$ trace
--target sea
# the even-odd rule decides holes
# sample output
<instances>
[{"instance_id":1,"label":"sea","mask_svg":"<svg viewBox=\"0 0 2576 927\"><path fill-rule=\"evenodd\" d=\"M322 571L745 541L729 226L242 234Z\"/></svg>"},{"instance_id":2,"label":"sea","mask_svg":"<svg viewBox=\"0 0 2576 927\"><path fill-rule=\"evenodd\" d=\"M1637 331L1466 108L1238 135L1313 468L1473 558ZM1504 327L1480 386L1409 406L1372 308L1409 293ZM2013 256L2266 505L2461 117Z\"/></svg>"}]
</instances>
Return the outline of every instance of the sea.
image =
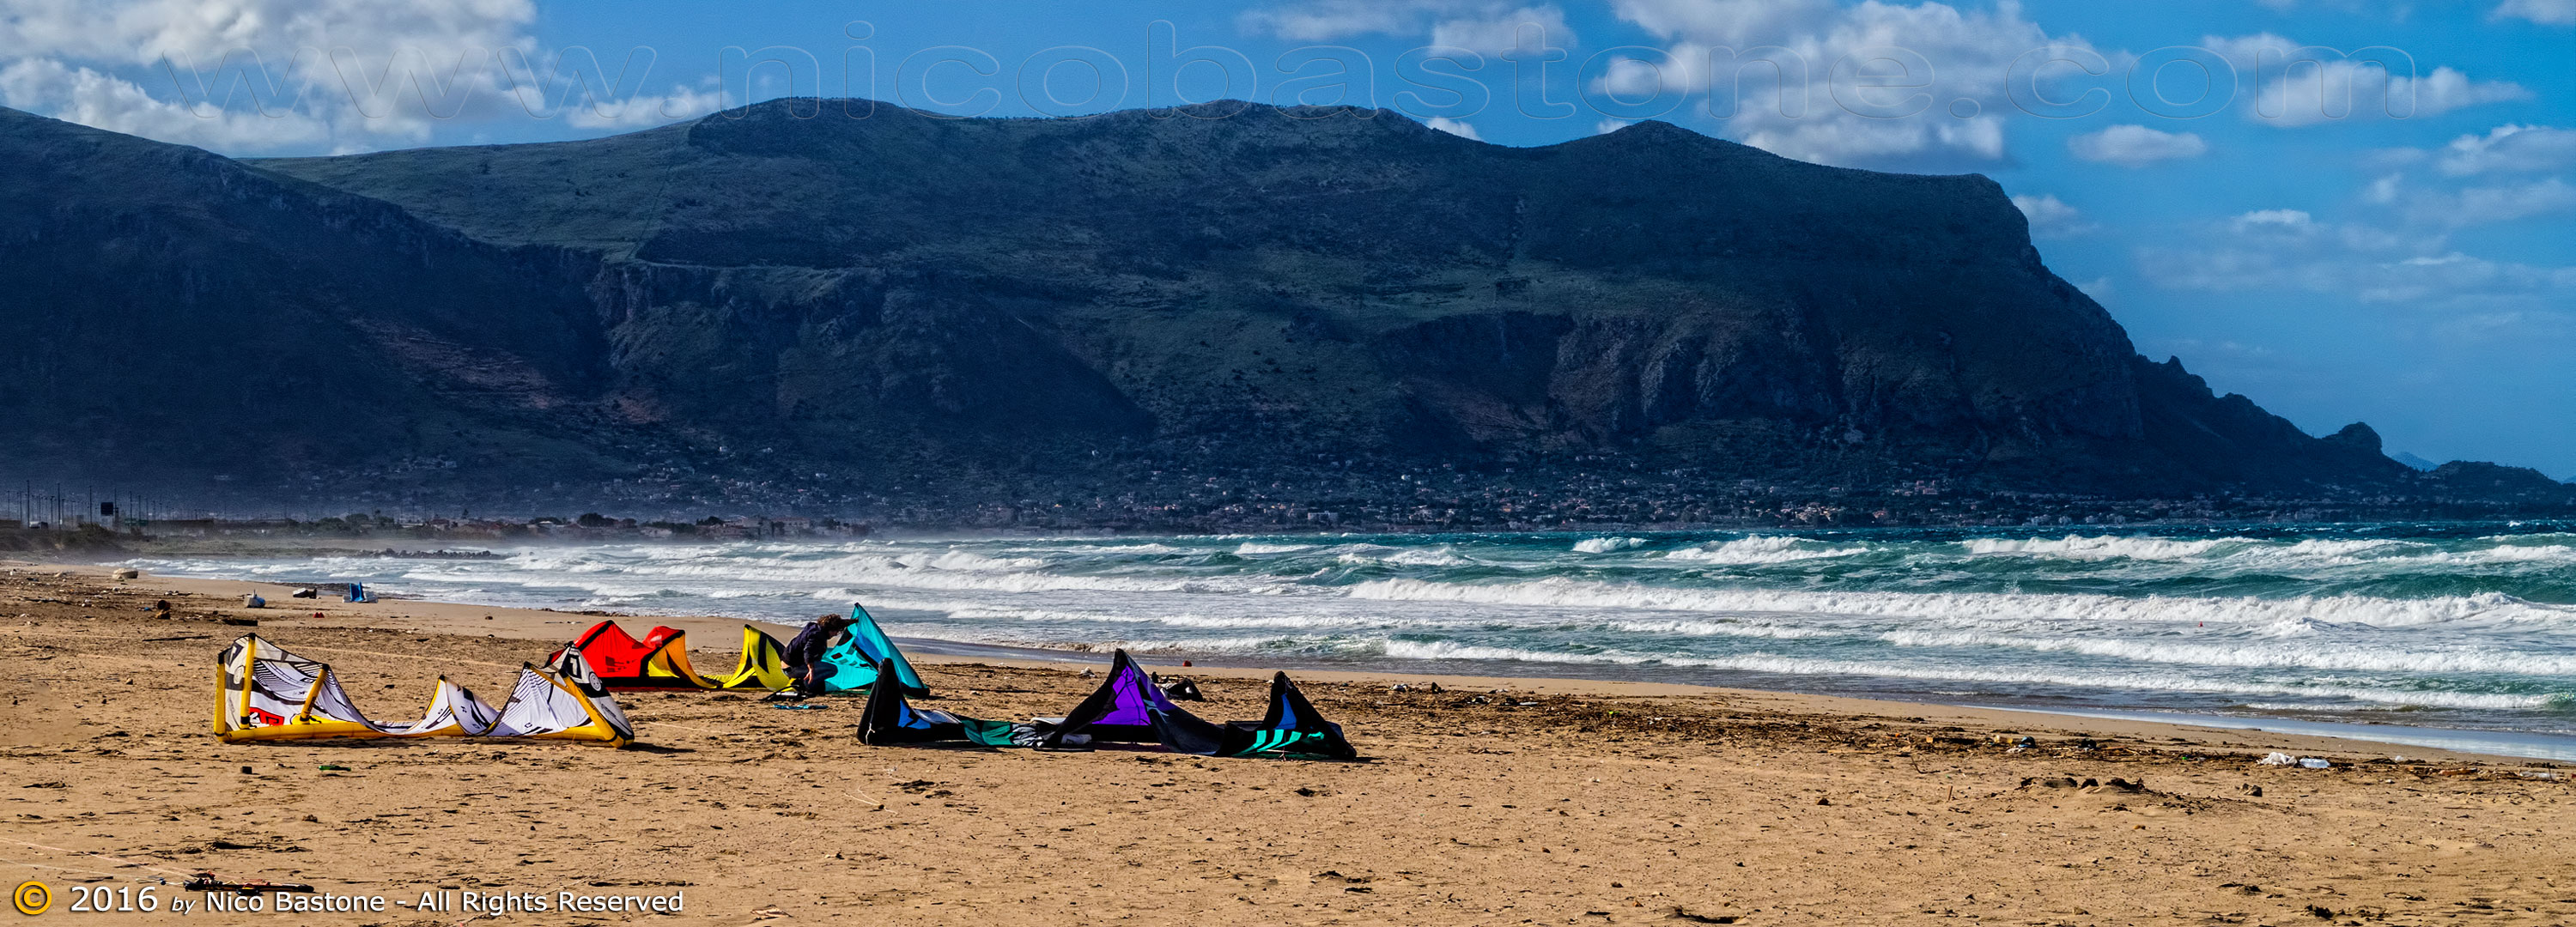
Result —
<instances>
[{"instance_id":1,"label":"sea","mask_svg":"<svg viewBox=\"0 0 2576 927\"><path fill-rule=\"evenodd\" d=\"M167 575L365 584L383 594L504 606L733 617L792 626L861 603L905 645L953 652L1006 651L1097 661L1118 646L1159 661L1443 674L1645 680L2101 715L2188 718L2334 733L2360 726L2486 733L2493 742L2556 744L2519 753L2575 758L2576 695L2576 523L2384 524L1636 532L922 538L798 543L544 545L494 548L499 560L366 557L148 558L128 564Z\"/></svg>"}]
</instances>

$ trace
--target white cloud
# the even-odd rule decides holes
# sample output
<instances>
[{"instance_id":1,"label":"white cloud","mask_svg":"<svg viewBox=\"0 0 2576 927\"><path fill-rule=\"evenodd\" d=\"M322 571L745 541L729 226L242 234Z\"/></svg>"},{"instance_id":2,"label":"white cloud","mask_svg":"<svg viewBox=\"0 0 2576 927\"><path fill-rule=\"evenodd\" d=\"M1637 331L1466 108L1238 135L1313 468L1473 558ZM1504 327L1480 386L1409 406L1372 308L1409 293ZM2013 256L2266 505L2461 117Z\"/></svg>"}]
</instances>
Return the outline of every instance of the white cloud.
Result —
<instances>
[{"instance_id":1,"label":"white cloud","mask_svg":"<svg viewBox=\"0 0 2576 927\"><path fill-rule=\"evenodd\" d=\"M1427 7L1446 5L1397 2L1371 2L1367 0L1323 0L1287 7L1249 9L1238 17L1238 26L1244 30L1299 42L1328 42L1367 34L1395 34L1419 29Z\"/></svg>"},{"instance_id":2,"label":"white cloud","mask_svg":"<svg viewBox=\"0 0 2576 927\"><path fill-rule=\"evenodd\" d=\"M1425 122L1430 128L1468 139L1482 141L1481 137L1472 125L1464 121L1441 117L1434 117Z\"/></svg>"},{"instance_id":3,"label":"white cloud","mask_svg":"<svg viewBox=\"0 0 2576 927\"><path fill-rule=\"evenodd\" d=\"M1305 0L1299 3L1250 9L1238 16L1238 26L1246 31L1294 41L1335 41L1368 35L1404 35L1424 33L1430 23L1444 16L1468 15L1480 9L1492 9L1498 4L1473 0Z\"/></svg>"},{"instance_id":4,"label":"white cloud","mask_svg":"<svg viewBox=\"0 0 2576 927\"><path fill-rule=\"evenodd\" d=\"M2412 220L2421 224L2454 228L2511 221L2524 218L2576 211L2576 188L2555 176L2527 183L2463 188L2452 192L2430 192L2417 195L2408 201L2408 212Z\"/></svg>"},{"instance_id":5,"label":"white cloud","mask_svg":"<svg viewBox=\"0 0 2576 927\"><path fill-rule=\"evenodd\" d=\"M1635 124L1631 121L1614 118L1604 118L1597 123L1595 129L1597 134L1608 134Z\"/></svg>"},{"instance_id":6,"label":"white cloud","mask_svg":"<svg viewBox=\"0 0 2576 927\"><path fill-rule=\"evenodd\" d=\"M571 106L562 111L568 125L586 129L631 129L648 127L705 115L731 107L725 92L709 80L698 87L674 86L669 94L657 96L637 96L599 106Z\"/></svg>"},{"instance_id":7,"label":"white cloud","mask_svg":"<svg viewBox=\"0 0 2576 927\"><path fill-rule=\"evenodd\" d=\"M1639 100L1651 97L1670 88L1688 88L1702 85L1700 74L1705 53L1696 53L1661 61L1653 61L1623 54L1613 56L1603 76L1594 80L1591 90L1625 100Z\"/></svg>"},{"instance_id":8,"label":"white cloud","mask_svg":"<svg viewBox=\"0 0 2576 927\"><path fill-rule=\"evenodd\" d=\"M1534 44L1543 36L1547 47L1562 48L1576 44L1577 38L1566 22L1563 11L1552 5L1496 11L1487 11L1441 19L1432 26L1430 44L1469 49L1492 57L1518 46L1521 34L1528 30Z\"/></svg>"},{"instance_id":9,"label":"white cloud","mask_svg":"<svg viewBox=\"0 0 2576 927\"><path fill-rule=\"evenodd\" d=\"M2389 173L2375 179L2364 189L2364 200L2376 204L2388 204L2396 201L2404 188L2402 173Z\"/></svg>"},{"instance_id":10,"label":"white cloud","mask_svg":"<svg viewBox=\"0 0 2576 927\"><path fill-rule=\"evenodd\" d=\"M2313 226L2313 217L2305 211L2290 209L2271 209L2248 212L2238 215L2232 220L2239 229L2263 226L2274 226L2288 228L2303 228Z\"/></svg>"},{"instance_id":11,"label":"white cloud","mask_svg":"<svg viewBox=\"0 0 2576 927\"><path fill-rule=\"evenodd\" d=\"M2393 79L2388 92L2401 99L2411 96L2415 109L2411 115L2428 116L2480 104L2528 99L2533 95L2520 85L2502 81L2483 82L2470 80L2465 73L2447 66L2437 66L2431 73L2410 83L2404 78Z\"/></svg>"},{"instance_id":12,"label":"white cloud","mask_svg":"<svg viewBox=\"0 0 2576 927\"><path fill-rule=\"evenodd\" d=\"M2500 18L2520 18L2546 25L2576 25L2576 0L2506 0L2494 9L2493 16Z\"/></svg>"},{"instance_id":13,"label":"white cloud","mask_svg":"<svg viewBox=\"0 0 2576 927\"><path fill-rule=\"evenodd\" d=\"M0 103L95 128L218 150L262 149L325 144L331 137L331 126L307 114L287 112L271 117L254 112L224 111L202 114L189 108L152 98L144 89L128 81L84 67L75 68L51 59L21 59L0 67Z\"/></svg>"},{"instance_id":14,"label":"white cloud","mask_svg":"<svg viewBox=\"0 0 2576 927\"><path fill-rule=\"evenodd\" d=\"M403 45L435 52L466 47L534 49L525 29L537 18L533 0L415 0L401 3L366 0L9 0L0 23L0 55L64 57L149 65L165 57L189 56L207 64L239 48L290 52L297 48L348 47L379 61Z\"/></svg>"},{"instance_id":15,"label":"white cloud","mask_svg":"<svg viewBox=\"0 0 2576 927\"><path fill-rule=\"evenodd\" d=\"M2099 226L2084 219L2077 208L2065 203L2053 194L2036 196L2018 195L2010 197L2011 202L2025 215L2034 237L2070 237L2091 232Z\"/></svg>"},{"instance_id":16,"label":"white cloud","mask_svg":"<svg viewBox=\"0 0 2576 927\"><path fill-rule=\"evenodd\" d=\"M2014 106L2003 90L2010 63L2027 51L2051 45L2090 48L2080 37L2052 35L2025 17L2017 3L2002 3L1989 10L1965 11L1938 1L1907 6L1869 1L1848 8L1818 0L1611 0L1616 14L1658 36L1671 56L1684 65L1665 77L1700 95L1707 92L1710 77L1731 86L1738 74L1707 74L1709 49L1779 45L1806 59L1809 72L1804 96L1775 107L1767 68L1755 64L1745 74L1742 104L1727 121L1726 134L1778 154L1822 163L1914 169L1941 169L1989 165L2006 159L2005 116ZM1929 87L1866 91L1862 108L1918 96L1920 111L1894 118L1856 113L1833 95L1829 78L1836 63L1849 57L1854 65L1875 55L1854 53L1897 46L1920 55L1931 73L1907 75L1932 82Z\"/></svg>"},{"instance_id":17,"label":"white cloud","mask_svg":"<svg viewBox=\"0 0 2576 927\"><path fill-rule=\"evenodd\" d=\"M2164 160L2191 158L2205 154L2209 146L2195 133L2170 133L2131 124L2122 124L2070 138L2068 144L2073 154L2087 161L2114 163L2133 168Z\"/></svg>"},{"instance_id":18,"label":"white cloud","mask_svg":"<svg viewBox=\"0 0 2576 927\"><path fill-rule=\"evenodd\" d=\"M2552 127L2507 124L2481 134L2464 134L2438 149L2391 149L2371 153L2363 163L2395 167L2362 188L2362 202L2393 208L2393 214L2414 228L2444 231L2576 212L2576 187L2559 175L2514 181L2495 175L2534 174L2576 165L2576 132ZM2446 178L2489 178L2481 185L2451 186Z\"/></svg>"},{"instance_id":19,"label":"white cloud","mask_svg":"<svg viewBox=\"0 0 2576 927\"><path fill-rule=\"evenodd\" d=\"M1687 36L1700 42L1731 46L1774 43L1787 34L1812 30L1816 24L1828 20L1838 12L1829 0L1613 0L1613 7L1620 17L1661 36Z\"/></svg>"},{"instance_id":20,"label":"white cloud","mask_svg":"<svg viewBox=\"0 0 2576 927\"><path fill-rule=\"evenodd\" d=\"M1576 41L1561 9L1552 4L1531 5L1500 0L1305 0L1296 3L1251 9L1239 15L1236 22L1242 30L1300 42L1329 42L1367 35L1420 35L1430 44L1467 48L1489 55L1514 47L1518 28L1526 23L1545 29L1549 46L1568 47Z\"/></svg>"},{"instance_id":21,"label":"white cloud","mask_svg":"<svg viewBox=\"0 0 2576 927\"><path fill-rule=\"evenodd\" d=\"M359 150L428 142L443 121L562 116L582 128L621 128L664 121L714 109L712 92L675 87L672 94L615 98L645 79L642 60L623 61L634 73L599 70L591 81L620 84L590 106L553 107L575 76L557 73L531 33L538 10L531 0L0 0L0 66L13 75L0 89L0 102L101 128L240 153Z\"/></svg>"},{"instance_id":22,"label":"white cloud","mask_svg":"<svg viewBox=\"0 0 2576 927\"><path fill-rule=\"evenodd\" d=\"M2473 134L2460 136L2441 149L2437 167L2444 175L2463 176L2493 172L2539 172L2576 165L2576 131L2551 127L2508 124L2494 128L2483 136Z\"/></svg>"},{"instance_id":23,"label":"white cloud","mask_svg":"<svg viewBox=\"0 0 2576 927\"><path fill-rule=\"evenodd\" d=\"M2444 228L2410 224L2406 217L2329 222L2297 209L2268 209L2244 213L2188 230L2186 246L2149 246L2135 252L2141 275L2162 288L2219 292L2305 291L2363 303L2386 304L2442 313L2455 325L2471 319L2556 319L2566 315L2562 307L2576 292L2576 267L2555 267L2493 260L2466 254L2449 245Z\"/></svg>"},{"instance_id":24,"label":"white cloud","mask_svg":"<svg viewBox=\"0 0 2576 927\"><path fill-rule=\"evenodd\" d=\"M2354 295L2368 302L2419 302L2462 293L2541 291L2566 291L2576 287L2576 267L2551 268L2488 260L2454 252L2438 255L2418 256L2371 266L2352 283Z\"/></svg>"},{"instance_id":25,"label":"white cloud","mask_svg":"<svg viewBox=\"0 0 2576 927\"><path fill-rule=\"evenodd\" d=\"M2204 36L2200 45L2227 57L2247 80L2254 82L2253 92L2245 95L2245 111L2260 122L2283 128L2372 119L2427 117L2467 107L2529 98L2529 90L2508 81L2473 81L2466 73L2448 66L2436 66L2428 73L2400 54L2384 62L2347 56L2339 50L2305 45L2271 33L2232 37Z\"/></svg>"},{"instance_id":26,"label":"white cloud","mask_svg":"<svg viewBox=\"0 0 2576 927\"><path fill-rule=\"evenodd\" d=\"M1934 0L1908 4L1869 0L1849 5L1831 0L1608 0L1615 15L1655 36L1666 57L1652 63L1624 55L1583 89L1633 102L1664 88L1704 101L1712 80L1731 88L1742 78L1742 99L1727 114L1723 135L1787 156L1824 163L1902 169L1975 169L2008 160L2007 123L2019 112L2003 86L2012 62L2036 48L2095 51L2082 36L2050 33L2011 1L1973 9ZM2302 126L2344 120L2429 116L2532 95L2512 82L2476 79L2453 66L2397 60L2398 73L2330 51L2306 50L2323 64L2285 68L2282 63L2308 47L2283 35L2259 34L2201 39L2262 85L2239 95L2244 111L2274 126ZM1329 40L1364 34L1412 35L1489 52L1511 47L1517 25L1531 22L1548 28L1551 44L1575 45L1561 7L1516 0L1306 0L1243 14L1244 27L1297 40ZM1831 91L1834 64L1868 58L1855 52L1887 47L1906 48L1931 65L1931 87L1878 92L1874 103L1919 96L1922 108L1894 118L1856 113ZM2204 154L2208 143L2197 134L2129 126L2094 133L2075 143L2079 156L2131 166ZM1751 63L1741 72L1711 73L1710 50L1782 47L1807 64L1804 93L1775 106L1768 66ZM2129 55L2115 50L2101 53L2116 70Z\"/></svg>"},{"instance_id":27,"label":"white cloud","mask_svg":"<svg viewBox=\"0 0 2576 927\"><path fill-rule=\"evenodd\" d=\"M2411 3L2406 0L2390 3L2385 0L2255 0L2258 4L2279 13L2287 14L2293 12L2302 4L2320 8L2333 9L2351 13L2368 13L2376 10L2386 12L2391 18L2403 20L2411 14Z\"/></svg>"}]
</instances>

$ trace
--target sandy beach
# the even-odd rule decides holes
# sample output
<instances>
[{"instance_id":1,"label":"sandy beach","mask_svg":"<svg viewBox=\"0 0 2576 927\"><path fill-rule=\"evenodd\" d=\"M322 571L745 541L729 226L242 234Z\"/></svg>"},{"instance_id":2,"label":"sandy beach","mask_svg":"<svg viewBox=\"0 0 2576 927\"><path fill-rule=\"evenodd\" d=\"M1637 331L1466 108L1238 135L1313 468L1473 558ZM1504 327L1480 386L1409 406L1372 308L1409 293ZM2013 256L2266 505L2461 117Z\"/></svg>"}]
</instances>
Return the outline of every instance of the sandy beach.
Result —
<instances>
[{"instance_id":1,"label":"sandy beach","mask_svg":"<svg viewBox=\"0 0 2576 927\"><path fill-rule=\"evenodd\" d=\"M622 750L557 742L222 745L206 732L214 653L245 628L335 665L362 708L384 719L418 712L437 675L492 688L597 617L412 601L355 604L288 599L289 587L208 580L110 579L103 568L0 563L9 722L0 726L0 870L54 890L53 918L150 924L181 914L68 912L75 887L158 888L163 899L199 870L413 903L426 892L683 896L680 913L516 912L504 923L1205 923L1214 918L1304 924L2068 923L2564 923L2576 910L2561 862L2576 846L2567 782L2549 764L2277 733L1637 683L1299 673L1307 692L1369 758L1359 763L1217 760L1129 750L1068 753L869 748L852 738L857 699L790 712L735 694L622 694L642 743ZM1069 665L921 657L935 707L998 719L1060 714L1093 686ZM384 913L183 915L196 923L456 924L479 915L392 905ZM1265 672L1201 667L1211 719L1257 717ZM739 621L642 619L687 628L701 669L729 667ZM2256 765L2272 750L2329 759L2326 771ZM254 587L272 607L240 607Z\"/></svg>"}]
</instances>

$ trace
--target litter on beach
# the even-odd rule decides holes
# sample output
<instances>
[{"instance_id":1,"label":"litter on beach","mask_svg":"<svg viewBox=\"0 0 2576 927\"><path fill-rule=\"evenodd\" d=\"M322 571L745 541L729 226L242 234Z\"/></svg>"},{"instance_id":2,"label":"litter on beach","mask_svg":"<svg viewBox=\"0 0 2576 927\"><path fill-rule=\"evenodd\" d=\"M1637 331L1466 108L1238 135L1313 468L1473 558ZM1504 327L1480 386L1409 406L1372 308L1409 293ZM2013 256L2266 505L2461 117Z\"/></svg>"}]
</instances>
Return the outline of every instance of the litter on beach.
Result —
<instances>
[{"instance_id":1,"label":"litter on beach","mask_svg":"<svg viewBox=\"0 0 2576 927\"><path fill-rule=\"evenodd\" d=\"M2257 762L2259 765L2274 766L2293 766L2310 769L2326 769L2331 767L2331 762L2323 758L2309 757L2294 757L2285 753L2273 752Z\"/></svg>"}]
</instances>

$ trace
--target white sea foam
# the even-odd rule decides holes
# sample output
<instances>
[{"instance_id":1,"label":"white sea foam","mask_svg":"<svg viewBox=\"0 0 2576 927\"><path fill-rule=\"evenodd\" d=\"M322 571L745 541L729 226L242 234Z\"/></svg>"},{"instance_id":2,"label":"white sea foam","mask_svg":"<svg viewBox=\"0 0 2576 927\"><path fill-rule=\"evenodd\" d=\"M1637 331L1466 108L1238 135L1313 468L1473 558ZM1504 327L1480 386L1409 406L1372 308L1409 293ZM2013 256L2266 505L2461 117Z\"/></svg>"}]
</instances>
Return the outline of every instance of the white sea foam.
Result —
<instances>
[{"instance_id":1,"label":"white sea foam","mask_svg":"<svg viewBox=\"0 0 2576 927\"><path fill-rule=\"evenodd\" d=\"M2576 563L2576 547L2562 544L2504 544L2486 549L2432 553L2405 559L2436 565L2452 565L2467 566L2483 564L2563 564Z\"/></svg>"},{"instance_id":2,"label":"white sea foam","mask_svg":"<svg viewBox=\"0 0 2576 927\"><path fill-rule=\"evenodd\" d=\"M1859 636L1850 631L1816 627L1804 627L1774 622L1730 619L1714 620L1618 620L1605 623L1605 629L1624 633L1714 637L1735 637L1769 639L1793 639L1849 638Z\"/></svg>"},{"instance_id":3,"label":"white sea foam","mask_svg":"<svg viewBox=\"0 0 2576 927\"><path fill-rule=\"evenodd\" d=\"M2292 684L2196 678L2170 673L2061 673L2041 669L1969 667L1794 657L1761 653L1709 658L1677 657L1617 652L1575 653L1431 642L1389 641L1384 654L1396 658L1618 665L1659 665L1738 670L1806 676L1825 675L2020 684L2040 684L2093 689L2105 688L2233 695L2294 696L2435 707L2502 709L2531 709L2566 703L2568 694L2531 695L2491 693L2398 691L2332 683Z\"/></svg>"},{"instance_id":4,"label":"white sea foam","mask_svg":"<svg viewBox=\"0 0 2576 927\"><path fill-rule=\"evenodd\" d=\"M1346 595L1360 599L1727 613L1780 613L1938 619L1957 617L2060 620L2123 624L2222 623L2240 625L2306 619L2389 627L2465 621L2567 623L2576 620L2576 607L2532 603L2495 593L2413 600L2356 596L2257 598L2118 597L2087 594L1840 592L1740 589L1692 589L1557 579L1497 583L1447 583L1395 577L1347 587Z\"/></svg>"},{"instance_id":5,"label":"white sea foam","mask_svg":"<svg viewBox=\"0 0 2576 927\"><path fill-rule=\"evenodd\" d=\"M794 564L690 563L658 567L652 572L667 576L728 583L825 583L842 586L1023 592L1078 590L1101 592L1238 592L1253 580L1242 578L1198 578L1171 575L1159 576L1086 575L984 568L977 561L991 558L961 558L951 561L966 568L943 568L944 556L905 558L865 555Z\"/></svg>"},{"instance_id":6,"label":"white sea foam","mask_svg":"<svg viewBox=\"0 0 2576 927\"><path fill-rule=\"evenodd\" d=\"M904 610L941 612L956 622L1008 622L1060 624L1078 628L1113 625L1149 624L1178 628L1311 630L1334 629L1381 630L1442 627L1444 622L1366 614L1211 614L1199 612L1173 612L1157 613L1128 610L1099 610L963 600L925 599L898 596L877 598L871 609L887 611Z\"/></svg>"},{"instance_id":7,"label":"white sea foam","mask_svg":"<svg viewBox=\"0 0 2576 927\"><path fill-rule=\"evenodd\" d=\"M1435 567L1468 565L1471 561L1459 555L1454 546L1444 545L1428 548L1404 548L1375 545L1348 545L1336 549L1336 562L1346 565L1362 566L1375 565L1424 566Z\"/></svg>"},{"instance_id":8,"label":"white sea foam","mask_svg":"<svg viewBox=\"0 0 2576 927\"><path fill-rule=\"evenodd\" d=\"M2062 538L1974 538L1961 542L1971 555L2018 555L2082 561L2099 561L2115 559L2151 560L2178 560L2198 557L2224 546L2237 546L2243 542L2238 539L2178 541L2150 537L2070 535Z\"/></svg>"},{"instance_id":9,"label":"white sea foam","mask_svg":"<svg viewBox=\"0 0 2576 927\"><path fill-rule=\"evenodd\" d=\"M1145 543L1141 544L1116 544L1100 546L1088 546L1073 548L1081 553L1119 555L1124 556L1170 554L1186 552L1184 548L1158 543Z\"/></svg>"},{"instance_id":10,"label":"white sea foam","mask_svg":"<svg viewBox=\"0 0 2576 927\"><path fill-rule=\"evenodd\" d=\"M1877 636L1886 643L1909 648L1990 648L2045 653L2072 653L2123 660L2191 666L2263 668L2284 667L2330 670L2458 674L2576 675L2576 655L2524 653L2493 648L2458 648L2434 651L2412 651L2386 644L2301 642L2296 644L2262 643L2240 639L2199 642L2177 640L2171 637L2123 638L2109 636L2045 637L1970 631L1927 631L1899 630Z\"/></svg>"},{"instance_id":11,"label":"white sea foam","mask_svg":"<svg viewBox=\"0 0 2576 927\"><path fill-rule=\"evenodd\" d=\"M1051 561L1042 557L996 557L960 549L951 549L936 553L926 552L908 553L894 558L896 562L908 567L953 571L994 572L1021 572L1042 569L1051 565Z\"/></svg>"},{"instance_id":12,"label":"white sea foam","mask_svg":"<svg viewBox=\"0 0 2576 927\"><path fill-rule=\"evenodd\" d=\"M2056 538L1971 538L1958 543L1971 556L2016 556L2036 559L2094 563L2125 561L2157 563L2195 562L2222 569L2232 566L2271 568L2288 566L2325 567L2348 565L2434 549L2424 542L2394 539L2306 539L2287 543L2244 537L2177 539L2130 535L2068 536Z\"/></svg>"},{"instance_id":13,"label":"white sea foam","mask_svg":"<svg viewBox=\"0 0 2576 927\"><path fill-rule=\"evenodd\" d=\"M1668 560L1685 561L1722 565L1763 565L1852 556L1871 552L1864 546L1838 546L1792 536L1765 536L1749 537L1716 544L1671 551L1665 555Z\"/></svg>"},{"instance_id":14,"label":"white sea foam","mask_svg":"<svg viewBox=\"0 0 2576 927\"><path fill-rule=\"evenodd\" d=\"M1576 553L1598 554L1638 548L1648 543L1646 539L1633 537L1602 537L1579 540L1570 548Z\"/></svg>"},{"instance_id":15,"label":"white sea foam","mask_svg":"<svg viewBox=\"0 0 2576 927\"><path fill-rule=\"evenodd\" d=\"M2299 557L2322 558L2351 558L2367 554L2377 554L2425 548L2431 546L2418 542L2390 539L2304 539L2277 549L2280 553ZM2233 539L2248 543L2256 542Z\"/></svg>"}]
</instances>

